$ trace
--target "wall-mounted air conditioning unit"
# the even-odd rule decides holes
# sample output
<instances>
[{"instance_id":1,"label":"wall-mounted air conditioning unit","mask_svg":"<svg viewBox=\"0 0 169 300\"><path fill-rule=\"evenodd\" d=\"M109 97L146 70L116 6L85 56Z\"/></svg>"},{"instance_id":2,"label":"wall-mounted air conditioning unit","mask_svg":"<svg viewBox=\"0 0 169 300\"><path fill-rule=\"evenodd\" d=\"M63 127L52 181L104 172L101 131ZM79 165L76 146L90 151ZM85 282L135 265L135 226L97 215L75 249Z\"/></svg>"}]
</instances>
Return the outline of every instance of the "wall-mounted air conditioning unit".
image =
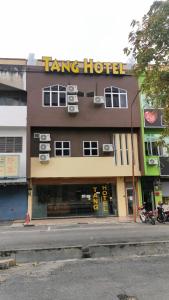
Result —
<instances>
[{"instance_id":1,"label":"wall-mounted air conditioning unit","mask_svg":"<svg viewBox=\"0 0 169 300\"><path fill-rule=\"evenodd\" d=\"M77 86L75 85L68 85L66 89L68 94L69 92L70 94L73 93L77 93L78 91Z\"/></svg>"},{"instance_id":2,"label":"wall-mounted air conditioning unit","mask_svg":"<svg viewBox=\"0 0 169 300\"><path fill-rule=\"evenodd\" d=\"M51 150L50 145L49 143L40 143L39 146L39 151L50 151Z\"/></svg>"},{"instance_id":3,"label":"wall-mounted air conditioning unit","mask_svg":"<svg viewBox=\"0 0 169 300\"><path fill-rule=\"evenodd\" d=\"M148 160L148 164L151 165L158 165L158 159L156 158L149 158Z\"/></svg>"},{"instance_id":4,"label":"wall-mounted air conditioning unit","mask_svg":"<svg viewBox=\"0 0 169 300\"><path fill-rule=\"evenodd\" d=\"M43 154L39 154L39 161L43 163L44 162L49 162L50 158L50 155L47 153Z\"/></svg>"},{"instance_id":5,"label":"wall-mounted air conditioning unit","mask_svg":"<svg viewBox=\"0 0 169 300\"><path fill-rule=\"evenodd\" d=\"M113 150L113 145L111 144L103 144L103 149L102 147L103 151L104 152L112 152Z\"/></svg>"},{"instance_id":6,"label":"wall-mounted air conditioning unit","mask_svg":"<svg viewBox=\"0 0 169 300\"><path fill-rule=\"evenodd\" d=\"M68 95L67 97L68 103L78 103L78 99L77 95Z\"/></svg>"},{"instance_id":7,"label":"wall-mounted air conditioning unit","mask_svg":"<svg viewBox=\"0 0 169 300\"><path fill-rule=\"evenodd\" d=\"M105 99L104 96L94 96L94 104L104 104L105 103Z\"/></svg>"},{"instance_id":8,"label":"wall-mounted air conditioning unit","mask_svg":"<svg viewBox=\"0 0 169 300\"><path fill-rule=\"evenodd\" d=\"M68 112L71 113L78 113L79 112L78 105L68 105Z\"/></svg>"},{"instance_id":9,"label":"wall-mounted air conditioning unit","mask_svg":"<svg viewBox=\"0 0 169 300\"><path fill-rule=\"evenodd\" d=\"M50 135L51 134L40 134L40 141L43 142L47 142L51 140Z\"/></svg>"}]
</instances>

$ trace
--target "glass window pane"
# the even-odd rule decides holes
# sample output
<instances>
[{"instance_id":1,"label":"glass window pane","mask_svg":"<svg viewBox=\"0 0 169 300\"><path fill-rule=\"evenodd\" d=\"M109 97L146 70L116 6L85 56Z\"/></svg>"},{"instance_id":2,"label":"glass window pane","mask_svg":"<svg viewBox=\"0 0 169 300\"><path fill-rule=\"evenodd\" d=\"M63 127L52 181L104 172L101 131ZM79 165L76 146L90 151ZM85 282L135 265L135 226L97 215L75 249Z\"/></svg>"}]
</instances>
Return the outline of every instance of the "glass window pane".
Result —
<instances>
[{"instance_id":1,"label":"glass window pane","mask_svg":"<svg viewBox=\"0 0 169 300\"><path fill-rule=\"evenodd\" d=\"M119 95L114 94L113 97L113 107L119 107Z\"/></svg>"},{"instance_id":2,"label":"glass window pane","mask_svg":"<svg viewBox=\"0 0 169 300\"><path fill-rule=\"evenodd\" d=\"M66 87L62 86L59 86L59 91L66 91Z\"/></svg>"},{"instance_id":3,"label":"glass window pane","mask_svg":"<svg viewBox=\"0 0 169 300\"><path fill-rule=\"evenodd\" d=\"M58 91L58 85L54 86L51 86L51 90L54 91Z\"/></svg>"},{"instance_id":4,"label":"glass window pane","mask_svg":"<svg viewBox=\"0 0 169 300\"><path fill-rule=\"evenodd\" d=\"M111 94L105 94L106 100L106 107L112 107L111 96Z\"/></svg>"},{"instance_id":5,"label":"glass window pane","mask_svg":"<svg viewBox=\"0 0 169 300\"><path fill-rule=\"evenodd\" d=\"M84 155L89 156L90 154L90 150L89 149L85 149L84 151Z\"/></svg>"},{"instance_id":6,"label":"glass window pane","mask_svg":"<svg viewBox=\"0 0 169 300\"><path fill-rule=\"evenodd\" d=\"M126 94L121 94L120 97L121 107L127 107L127 103Z\"/></svg>"},{"instance_id":7,"label":"glass window pane","mask_svg":"<svg viewBox=\"0 0 169 300\"><path fill-rule=\"evenodd\" d=\"M119 89L114 87L112 87L112 92L115 93L119 93Z\"/></svg>"},{"instance_id":8,"label":"glass window pane","mask_svg":"<svg viewBox=\"0 0 169 300\"><path fill-rule=\"evenodd\" d=\"M84 147L86 148L90 148L90 142L84 142Z\"/></svg>"},{"instance_id":9,"label":"glass window pane","mask_svg":"<svg viewBox=\"0 0 169 300\"><path fill-rule=\"evenodd\" d=\"M122 89L119 89L119 93L126 93L126 90Z\"/></svg>"},{"instance_id":10,"label":"glass window pane","mask_svg":"<svg viewBox=\"0 0 169 300\"><path fill-rule=\"evenodd\" d=\"M58 93L57 92L53 92L52 95L52 106L58 106Z\"/></svg>"},{"instance_id":11,"label":"glass window pane","mask_svg":"<svg viewBox=\"0 0 169 300\"><path fill-rule=\"evenodd\" d=\"M65 106L66 104L66 94L64 93L60 93L60 106Z\"/></svg>"},{"instance_id":12,"label":"glass window pane","mask_svg":"<svg viewBox=\"0 0 169 300\"><path fill-rule=\"evenodd\" d=\"M97 148L97 142L91 142L91 147L93 148Z\"/></svg>"},{"instance_id":13,"label":"glass window pane","mask_svg":"<svg viewBox=\"0 0 169 300\"><path fill-rule=\"evenodd\" d=\"M50 91L50 87L47 87L42 90L46 91Z\"/></svg>"},{"instance_id":14,"label":"glass window pane","mask_svg":"<svg viewBox=\"0 0 169 300\"><path fill-rule=\"evenodd\" d=\"M105 90L105 94L106 92L111 93L111 88L106 88Z\"/></svg>"},{"instance_id":15,"label":"glass window pane","mask_svg":"<svg viewBox=\"0 0 169 300\"><path fill-rule=\"evenodd\" d=\"M44 105L46 106L50 106L50 93L48 92L44 92Z\"/></svg>"},{"instance_id":16,"label":"glass window pane","mask_svg":"<svg viewBox=\"0 0 169 300\"><path fill-rule=\"evenodd\" d=\"M92 155L97 155L97 149L92 149L91 153L92 151Z\"/></svg>"},{"instance_id":17,"label":"glass window pane","mask_svg":"<svg viewBox=\"0 0 169 300\"><path fill-rule=\"evenodd\" d=\"M57 156L62 156L62 150L57 150L55 151L56 155Z\"/></svg>"},{"instance_id":18,"label":"glass window pane","mask_svg":"<svg viewBox=\"0 0 169 300\"><path fill-rule=\"evenodd\" d=\"M66 149L64 150L63 151L63 155L65 156L69 156L69 151L70 150Z\"/></svg>"},{"instance_id":19,"label":"glass window pane","mask_svg":"<svg viewBox=\"0 0 169 300\"><path fill-rule=\"evenodd\" d=\"M69 142L63 142L63 148L69 148Z\"/></svg>"},{"instance_id":20,"label":"glass window pane","mask_svg":"<svg viewBox=\"0 0 169 300\"><path fill-rule=\"evenodd\" d=\"M56 142L55 145L56 148L61 148L62 147L62 143L60 142Z\"/></svg>"}]
</instances>

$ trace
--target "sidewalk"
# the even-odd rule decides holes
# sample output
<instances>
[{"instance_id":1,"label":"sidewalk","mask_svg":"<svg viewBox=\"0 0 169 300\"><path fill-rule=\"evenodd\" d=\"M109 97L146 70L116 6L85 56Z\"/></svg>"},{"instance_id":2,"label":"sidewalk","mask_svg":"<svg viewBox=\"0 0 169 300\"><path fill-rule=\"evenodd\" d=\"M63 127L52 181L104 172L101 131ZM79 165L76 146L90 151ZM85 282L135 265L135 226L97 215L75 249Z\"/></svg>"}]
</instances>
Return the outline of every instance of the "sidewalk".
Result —
<instances>
[{"instance_id":1,"label":"sidewalk","mask_svg":"<svg viewBox=\"0 0 169 300\"><path fill-rule=\"evenodd\" d=\"M31 220L30 224L36 226L46 226L63 225L82 224L113 224L130 223L134 223L133 217L132 216L128 217L116 217L112 216L114 217L83 217L61 218L43 219ZM22 226L24 225L24 221L15 221L10 225L13 227ZM140 221L141 220L137 219L137 222L140 223Z\"/></svg>"}]
</instances>

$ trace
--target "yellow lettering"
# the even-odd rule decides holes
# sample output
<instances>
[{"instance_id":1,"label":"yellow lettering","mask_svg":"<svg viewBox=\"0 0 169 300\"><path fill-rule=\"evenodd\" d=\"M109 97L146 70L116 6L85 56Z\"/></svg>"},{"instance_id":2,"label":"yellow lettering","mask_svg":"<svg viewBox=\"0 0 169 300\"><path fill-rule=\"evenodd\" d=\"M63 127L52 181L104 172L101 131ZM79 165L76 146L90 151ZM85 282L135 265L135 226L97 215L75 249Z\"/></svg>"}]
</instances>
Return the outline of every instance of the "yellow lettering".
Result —
<instances>
[{"instance_id":1,"label":"yellow lettering","mask_svg":"<svg viewBox=\"0 0 169 300\"><path fill-rule=\"evenodd\" d=\"M102 191L102 195L106 196L105 195L107 196L107 191Z\"/></svg>"},{"instance_id":2,"label":"yellow lettering","mask_svg":"<svg viewBox=\"0 0 169 300\"><path fill-rule=\"evenodd\" d=\"M113 74L119 74L118 65L118 63L114 63L113 62L112 67Z\"/></svg>"},{"instance_id":3,"label":"yellow lettering","mask_svg":"<svg viewBox=\"0 0 169 300\"><path fill-rule=\"evenodd\" d=\"M73 62L72 61L71 68L72 72L75 73L79 73L78 61L77 60Z\"/></svg>"},{"instance_id":4,"label":"yellow lettering","mask_svg":"<svg viewBox=\"0 0 169 300\"><path fill-rule=\"evenodd\" d=\"M103 64L101 62L98 62L94 63L94 71L99 74L101 74L102 73L104 68L103 69Z\"/></svg>"},{"instance_id":5,"label":"yellow lettering","mask_svg":"<svg viewBox=\"0 0 169 300\"><path fill-rule=\"evenodd\" d=\"M119 66L120 74L125 74L124 65L121 63L119 63Z\"/></svg>"},{"instance_id":6,"label":"yellow lettering","mask_svg":"<svg viewBox=\"0 0 169 300\"><path fill-rule=\"evenodd\" d=\"M84 73L93 73L93 60L91 59L89 59L89 61L86 59L84 59Z\"/></svg>"},{"instance_id":7,"label":"yellow lettering","mask_svg":"<svg viewBox=\"0 0 169 300\"><path fill-rule=\"evenodd\" d=\"M97 187L93 187L93 191L96 192L97 191Z\"/></svg>"},{"instance_id":8,"label":"yellow lettering","mask_svg":"<svg viewBox=\"0 0 169 300\"><path fill-rule=\"evenodd\" d=\"M54 71L60 72L60 67L57 60L55 59L52 64L51 69L52 73Z\"/></svg>"},{"instance_id":9,"label":"yellow lettering","mask_svg":"<svg viewBox=\"0 0 169 300\"><path fill-rule=\"evenodd\" d=\"M62 72L65 72L65 70L68 72L70 72L70 61L65 61L67 62L62 62L61 68Z\"/></svg>"},{"instance_id":10,"label":"yellow lettering","mask_svg":"<svg viewBox=\"0 0 169 300\"><path fill-rule=\"evenodd\" d=\"M44 61L45 65L45 71L48 72L49 72L49 63L52 59L52 57L44 56L42 57L42 61Z\"/></svg>"},{"instance_id":11,"label":"yellow lettering","mask_svg":"<svg viewBox=\"0 0 169 300\"><path fill-rule=\"evenodd\" d=\"M102 187L103 190L107 190L107 186L105 185L103 186Z\"/></svg>"},{"instance_id":12,"label":"yellow lettering","mask_svg":"<svg viewBox=\"0 0 169 300\"><path fill-rule=\"evenodd\" d=\"M104 64L106 68L106 74L110 74L110 71L111 63L107 63L109 62L105 63Z\"/></svg>"}]
</instances>

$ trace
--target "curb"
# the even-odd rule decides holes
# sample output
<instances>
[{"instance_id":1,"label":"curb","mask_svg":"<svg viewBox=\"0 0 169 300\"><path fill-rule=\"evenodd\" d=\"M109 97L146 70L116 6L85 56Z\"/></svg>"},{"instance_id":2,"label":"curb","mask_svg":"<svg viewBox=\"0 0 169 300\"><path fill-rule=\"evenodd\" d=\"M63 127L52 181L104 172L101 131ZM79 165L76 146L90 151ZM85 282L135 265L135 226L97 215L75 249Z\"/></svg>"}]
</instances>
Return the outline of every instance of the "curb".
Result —
<instances>
[{"instance_id":1,"label":"curb","mask_svg":"<svg viewBox=\"0 0 169 300\"><path fill-rule=\"evenodd\" d=\"M17 263L39 262L46 261L51 261L73 259L98 258L101 257L121 257L132 256L155 255L169 255L169 241L152 241L150 242L132 242L122 243L104 244L100 244L84 246L80 245L74 246L60 247L46 248L26 249L6 250L0 251L0 257L3 258L5 257L14 259Z\"/></svg>"}]
</instances>

